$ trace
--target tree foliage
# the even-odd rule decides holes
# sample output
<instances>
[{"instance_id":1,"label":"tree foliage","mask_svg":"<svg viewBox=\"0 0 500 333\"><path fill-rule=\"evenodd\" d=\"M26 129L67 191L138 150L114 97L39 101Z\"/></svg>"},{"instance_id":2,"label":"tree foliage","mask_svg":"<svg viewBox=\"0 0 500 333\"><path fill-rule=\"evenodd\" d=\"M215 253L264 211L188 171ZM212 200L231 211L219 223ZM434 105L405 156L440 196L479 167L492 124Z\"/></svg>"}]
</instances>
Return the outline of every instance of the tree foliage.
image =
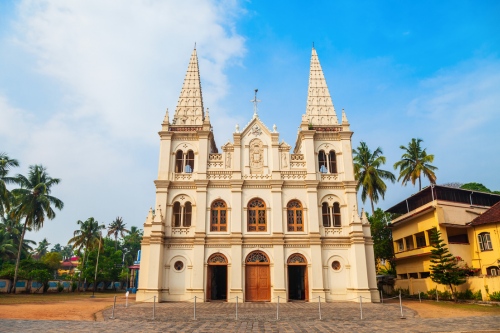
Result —
<instances>
[{"instance_id":1,"label":"tree foliage","mask_svg":"<svg viewBox=\"0 0 500 333\"><path fill-rule=\"evenodd\" d=\"M374 250L375 260L388 260L391 262L391 266L394 267L394 253L393 246L392 231L389 227L391 219L391 213L385 213L381 208L377 208L374 214L368 217L370 224L371 234L373 239L374 245Z\"/></svg>"},{"instance_id":2,"label":"tree foliage","mask_svg":"<svg viewBox=\"0 0 500 333\"><path fill-rule=\"evenodd\" d=\"M383 155L382 149L379 147L372 153L366 143L362 141L357 149L353 149L353 157L355 177L357 181L357 191L362 187L361 196L363 203L369 198L371 203L372 214L375 214L374 203L378 202L380 196L383 200L387 187L383 179L385 179L395 183L395 176L390 172L379 168L386 163L386 159Z\"/></svg>"},{"instance_id":3,"label":"tree foliage","mask_svg":"<svg viewBox=\"0 0 500 333\"><path fill-rule=\"evenodd\" d=\"M118 235L120 235L122 239L125 235L125 234L129 232L129 230L125 228L126 224L123 221L122 217L117 216L114 221L109 224L108 229L108 236L113 235L114 235L115 241L115 250L117 249L118 241Z\"/></svg>"},{"instance_id":4,"label":"tree foliage","mask_svg":"<svg viewBox=\"0 0 500 333\"><path fill-rule=\"evenodd\" d=\"M432 280L437 283L449 286L455 301L456 299L456 292L454 286L456 286L465 283L464 272L458 265L458 260L449 251L441 237L440 231L434 229L431 234L431 244L432 246L430 260L431 263L430 268L431 273L430 276Z\"/></svg>"},{"instance_id":5,"label":"tree foliage","mask_svg":"<svg viewBox=\"0 0 500 333\"><path fill-rule=\"evenodd\" d=\"M426 148L422 149L421 145L422 139L418 139L412 138L407 147L402 145L400 147L404 152L400 160L394 164L394 169L399 169L399 174L398 181L402 180L402 184L406 185L409 180L414 186L418 179L419 187L419 192L421 189L421 179L422 175L428 178L431 184L436 184L436 175L434 173L438 168L430 164L434 159L434 155L426 153Z\"/></svg>"}]
</instances>

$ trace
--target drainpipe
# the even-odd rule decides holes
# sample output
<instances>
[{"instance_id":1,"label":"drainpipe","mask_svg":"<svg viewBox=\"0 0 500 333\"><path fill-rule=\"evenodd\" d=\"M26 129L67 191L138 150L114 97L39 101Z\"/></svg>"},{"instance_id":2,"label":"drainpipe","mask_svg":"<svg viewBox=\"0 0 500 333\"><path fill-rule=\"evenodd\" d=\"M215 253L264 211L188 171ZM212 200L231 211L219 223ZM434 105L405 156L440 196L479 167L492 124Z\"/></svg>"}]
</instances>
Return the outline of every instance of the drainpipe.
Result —
<instances>
[{"instance_id":1,"label":"drainpipe","mask_svg":"<svg viewBox=\"0 0 500 333\"><path fill-rule=\"evenodd\" d=\"M408 214L409 212L409 207L407 199L404 201L406 201L407 211Z\"/></svg>"},{"instance_id":2,"label":"drainpipe","mask_svg":"<svg viewBox=\"0 0 500 333\"><path fill-rule=\"evenodd\" d=\"M434 195L434 184L431 184L431 189L432 201L434 201L435 200Z\"/></svg>"}]
</instances>

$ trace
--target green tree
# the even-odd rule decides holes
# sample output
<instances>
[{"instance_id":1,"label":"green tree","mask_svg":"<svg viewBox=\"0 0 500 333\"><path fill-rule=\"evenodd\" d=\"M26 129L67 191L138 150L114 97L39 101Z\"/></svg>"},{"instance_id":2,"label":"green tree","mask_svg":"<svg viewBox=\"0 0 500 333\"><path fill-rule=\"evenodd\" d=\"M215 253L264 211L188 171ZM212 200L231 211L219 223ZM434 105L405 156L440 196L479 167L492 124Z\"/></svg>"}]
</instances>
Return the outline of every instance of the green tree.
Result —
<instances>
[{"instance_id":1,"label":"green tree","mask_svg":"<svg viewBox=\"0 0 500 333\"><path fill-rule=\"evenodd\" d=\"M35 249L35 253L38 258L40 258L46 254L47 252L48 254L48 248L50 244L45 237L43 240L39 242L37 248Z\"/></svg>"},{"instance_id":2,"label":"green tree","mask_svg":"<svg viewBox=\"0 0 500 333\"><path fill-rule=\"evenodd\" d=\"M23 229L21 234L16 263L16 271L13 283L13 290L15 293L15 287L22 246L26 229L29 227L36 231L43 227L45 218L54 219L56 215L52 207L53 206L61 211L64 205L60 199L50 195L52 187L60 183L60 179L56 178L51 178L48 174L45 167L39 165L29 166L28 176L20 175L16 175L16 182L20 187L11 191L15 198L16 205L11 213L14 219L19 220L24 219Z\"/></svg>"},{"instance_id":3,"label":"green tree","mask_svg":"<svg viewBox=\"0 0 500 333\"><path fill-rule=\"evenodd\" d=\"M4 216L5 212L9 211L11 204L11 195L7 188L7 184L14 183L15 179L7 175L12 167L18 167L19 165L18 161L14 159L9 158L7 154L0 152L0 216Z\"/></svg>"},{"instance_id":4,"label":"green tree","mask_svg":"<svg viewBox=\"0 0 500 333\"><path fill-rule=\"evenodd\" d=\"M57 269L60 267L62 259L62 255L60 253L56 252L49 252L42 256L40 260L54 273L54 276L56 276Z\"/></svg>"},{"instance_id":5,"label":"green tree","mask_svg":"<svg viewBox=\"0 0 500 333\"><path fill-rule=\"evenodd\" d=\"M141 244L143 236L143 230L136 227L137 226L131 226L129 234L124 237L124 247L128 249L129 251L127 258L132 258L128 262L130 265L141 248Z\"/></svg>"},{"instance_id":6,"label":"green tree","mask_svg":"<svg viewBox=\"0 0 500 333\"><path fill-rule=\"evenodd\" d=\"M461 189L465 189L468 190L485 192L489 193L493 192L488 188L483 185L484 184L473 182L469 183L467 183L460 186Z\"/></svg>"},{"instance_id":7,"label":"green tree","mask_svg":"<svg viewBox=\"0 0 500 333\"><path fill-rule=\"evenodd\" d=\"M80 263L80 272L79 276L78 287L80 285L81 279L86 270L86 257L88 252L98 247L100 242L101 232L102 229L105 229L105 224L99 225L99 222L92 217L91 217L84 221L78 220L76 224L80 225L80 229L74 231L73 237L68 241L68 245L72 245L73 250L83 251L83 259Z\"/></svg>"},{"instance_id":8,"label":"green tree","mask_svg":"<svg viewBox=\"0 0 500 333\"><path fill-rule=\"evenodd\" d=\"M394 169L399 169L399 174L398 181L402 179L402 184L406 185L408 181L411 181L413 185L415 185L417 178L419 183L419 192L421 189L421 179L422 175L428 178L431 184L436 184L436 175L434 173L438 168L430 164L434 159L434 155L430 154L427 154L426 149L422 149L420 144L424 140L412 138L407 147L401 145L400 147L404 152L400 160L394 164Z\"/></svg>"},{"instance_id":9,"label":"green tree","mask_svg":"<svg viewBox=\"0 0 500 333\"><path fill-rule=\"evenodd\" d=\"M115 251L117 248L118 242L117 240L119 235L123 238L125 234L129 232L130 231L125 228L126 224L123 221L122 217L117 217L114 221L109 224L108 229L108 236L113 235L114 235L115 241Z\"/></svg>"},{"instance_id":10,"label":"green tree","mask_svg":"<svg viewBox=\"0 0 500 333\"><path fill-rule=\"evenodd\" d=\"M4 261L8 261L13 257L15 256L16 250L14 245L8 234L3 230L0 229L0 268Z\"/></svg>"},{"instance_id":11,"label":"green tree","mask_svg":"<svg viewBox=\"0 0 500 333\"><path fill-rule=\"evenodd\" d=\"M456 286L465 283L464 272L458 265L457 258L452 255L441 238L441 232L435 229L431 232L431 244L432 246L430 260L431 263L430 268L431 273L430 276L432 280L437 283L449 286L454 299L457 300L456 295L456 289L452 286Z\"/></svg>"},{"instance_id":12,"label":"green tree","mask_svg":"<svg viewBox=\"0 0 500 333\"><path fill-rule=\"evenodd\" d=\"M20 243L21 233L22 235L23 226L15 220L9 215L7 215L1 218L0 231L3 231L14 246ZM22 242L21 258L25 258L29 256L33 249L32 245L37 244L34 241L24 238ZM10 259L15 260L17 254L16 250L14 254ZM31 228L27 227L26 230L31 232Z\"/></svg>"},{"instance_id":13,"label":"green tree","mask_svg":"<svg viewBox=\"0 0 500 333\"><path fill-rule=\"evenodd\" d=\"M379 168L386 163L386 159L383 155L382 149L379 147L372 153L365 142L362 141L357 149L353 149L353 157L355 177L358 183L356 188L357 192L362 187L361 198L364 204L367 198L369 198L371 203L372 215L375 214L374 203L377 203L379 199L379 194L383 200L387 187L383 179L390 180L393 184L395 181L395 176L390 172Z\"/></svg>"},{"instance_id":14,"label":"green tree","mask_svg":"<svg viewBox=\"0 0 500 333\"><path fill-rule=\"evenodd\" d=\"M391 213L385 213L381 208L377 208L374 214L368 217L370 224L370 228L373 241L375 261L382 260L389 260L391 263L391 267L395 267L394 264L394 252L392 235L392 231L389 226L391 219Z\"/></svg>"}]
</instances>

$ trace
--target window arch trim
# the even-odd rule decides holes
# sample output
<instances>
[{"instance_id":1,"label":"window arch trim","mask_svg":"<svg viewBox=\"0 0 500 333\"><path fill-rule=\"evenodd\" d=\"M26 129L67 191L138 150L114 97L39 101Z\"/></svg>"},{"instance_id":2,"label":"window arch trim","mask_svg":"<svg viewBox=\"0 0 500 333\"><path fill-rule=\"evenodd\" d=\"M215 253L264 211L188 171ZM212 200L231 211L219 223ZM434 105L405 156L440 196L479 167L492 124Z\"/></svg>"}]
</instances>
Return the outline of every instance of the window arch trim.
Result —
<instances>
[{"instance_id":1,"label":"window arch trim","mask_svg":"<svg viewBox=\"0 0 500 333\"><path fill-rule=\"evenodd\" d=\"M248 201L247 208L247 231L252 232L267 232L267 208L266 204L263 199L259 198L254 198Z\"/></svg>"}]
</instances>

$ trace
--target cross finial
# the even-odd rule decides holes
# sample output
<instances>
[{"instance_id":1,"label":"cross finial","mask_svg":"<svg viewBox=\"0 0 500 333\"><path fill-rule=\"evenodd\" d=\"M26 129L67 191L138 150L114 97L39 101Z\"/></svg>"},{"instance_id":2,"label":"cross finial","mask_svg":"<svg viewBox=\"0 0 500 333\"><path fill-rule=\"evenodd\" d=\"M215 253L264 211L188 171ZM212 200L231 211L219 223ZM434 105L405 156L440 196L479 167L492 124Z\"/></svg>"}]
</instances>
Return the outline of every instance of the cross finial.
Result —
<instances>
[{"instance_id":1,"label":"cross finial","mask_svg":"<svg viewBox=\"0 0 500 333\"><path fill-rule=\"evenodd\" d=\"M196 50L196 41L194 44L194 50Z\"/></svg>"},{"instance_id":2,"label":"cross finial","mask_svg":"<svg viewBox=\"0 0 500 333\"><path fill-rule=\"evenodd\" d=\"M254 90L255 96L254 94L254 99L250 101L254 104L254 113L253 118L258 117L257 110L258 112L258 108L257 104L262 101L257 99L257 95L258 89L256 89Z\"/></svg>"}]
</instances>

